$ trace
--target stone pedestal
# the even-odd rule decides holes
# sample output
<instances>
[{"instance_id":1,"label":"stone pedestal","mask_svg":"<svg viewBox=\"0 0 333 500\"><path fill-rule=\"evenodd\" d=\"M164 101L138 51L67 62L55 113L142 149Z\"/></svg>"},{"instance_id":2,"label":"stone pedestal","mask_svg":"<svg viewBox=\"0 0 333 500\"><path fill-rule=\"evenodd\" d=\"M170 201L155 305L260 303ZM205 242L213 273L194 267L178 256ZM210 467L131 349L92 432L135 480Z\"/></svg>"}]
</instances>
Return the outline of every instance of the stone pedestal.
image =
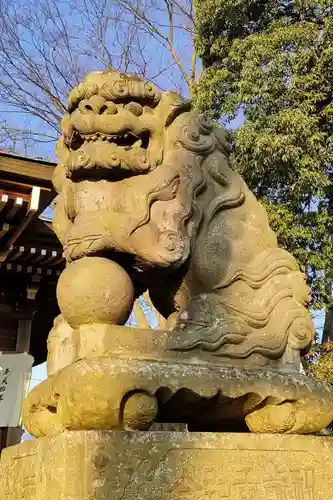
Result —
<instances>
[{"instance_id":1,"label":"stone pedestal","mask_svg":"<svg viewBox=\"0 0 333 500\"><path fill-rule=\"evenodd\" d=\"M195 500L326 500L333 497L333 439L292 435L275 435L171 432L77 431L24 443L5 450L1 459L0 490L2 500Z\"/></svg>"}]
</instances>

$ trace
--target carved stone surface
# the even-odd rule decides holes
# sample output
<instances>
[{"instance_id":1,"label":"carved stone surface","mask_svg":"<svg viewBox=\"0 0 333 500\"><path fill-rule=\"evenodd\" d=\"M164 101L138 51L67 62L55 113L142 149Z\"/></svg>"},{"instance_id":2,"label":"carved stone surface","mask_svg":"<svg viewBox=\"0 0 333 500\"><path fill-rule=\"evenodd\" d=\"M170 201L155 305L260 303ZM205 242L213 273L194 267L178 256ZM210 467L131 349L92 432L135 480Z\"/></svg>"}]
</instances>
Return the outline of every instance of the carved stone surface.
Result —
<instances>
[{"instance_id":1,"label":"carved stone surface","mask_svg":"<svg viewBox=\"0 0 333 500\"><path fill-rule=\"evenodd\" d=\"M74 329L70 328L61 315L56 318L53 328L50 333L48 344L48 374L51 375L64 367L81 359L102 356L112 356L128 358L161 360L173 362L175 360L202 364L211 363L215 364L221 361L219 357L212 357L211 353L197 349L182 351L169 349L170 344L173 340L175 332L156 329L144 329L104 324L86 324ZM278 365L275 360L270 360L258 354L255 358L257 368L275 369ZM244 368L244 359L225 358L223 366ZM283 367L291 368L289 372L299 373L297 369L292 371L293 365L284 364Z\"/></svg>"},{"instance_id":2,"label":"carved stone surface","mask_svg":"<svg viewBox=\"0 0 333 500\"><path fill-rule=\"evenodd\" d=\"M62 122L62 136L58 144L59 164L55 172L54 184L59 194L55 211L54 228L64 246L65 255L69 263L85 257L87 267L91 258L91 280L94 284L94 258L101 257L115 261L126 271L132 282L135 296L148 289L153 302L175 332L167 348L182 352L199 350L222 363L229 359L241 360L245 366L257 366L260 359L273 360L279 367L297 370L299 365L299 351L308 348L314 336L313 325L305 306L309 292L295 260L288 252L277 247L276 237L269 227L266 212L228 162L229 148L223 131L207 117L194 111L179 95L171 92L160 93L153 85L136 77L111 71L92 73L70 93L67 113ZM80 301L86 305L91 298L91 310L84 317L84 323L124 323L123 300L115 301L112 316L94 314L98 309L97 293L90 297L88 284L72 302L64 283L59 281L58 296L64 319L74 327L83 322ZM66 271L79 283L80 272L75 279L75 261ZM115 282L119 278L115 266Z\"/></svg>"},{"instance_id":3,"label":"carved stone surface","mask_svg":"<svg viewBox=\"0 0 333 500\"><path fill-rule=\"evenodd\" d=\"M325 500L333 497L333 439L318 437L199 433L195 434L183 432L159 432L137 433L91 431L67 433L53 438L46 438L12 447L4 451L1 459L2 473L0 477L1 500L70 500L74 499L107 500L200 500L206 499L221 500Z\"/></svg>"},{"instance_id":4,"label":"carved stone surface","mask_svg":"<svg viewBox=\"0 0 333 500\"><path fill-rule=\"evenodd\" d=\"M73 330L63 318L60 314L54 319L53 327L50 332L47 341L48 356L47 357L47 374L49 376L64 367L74 362L78 351L73 338Z\"/></svg>"},{"instance_id":5,"label":"carved stone surface","mask_svg":"<svg viewBox=\"0 0 333 500\"><path fill-rule=\"evenodd\" d=\"M49 379L34 389L25 401L23 419L26 426L34 436L52 435L67 429L112 428L146 429L152 421L189 423L190 430L219 431L250 430L255 432L288 433L307 433L316 432L328 425L333 419L333 393L332 386L297 373L283 373L266 366L265 370L241 367L221 366L217 358L214 364L210 357L202 352L183 352L167 350L167 346L174 333L152 330L145 330L113 325L84 325L74 330L64 324L60 316L51 334L49 357L48 367Z\"/></svg>"},{"instance_id":6,"label":"carved stone surface","mask_svg":"<svg viewBox=\"0 0 333 500\"><path fill-rule=\"evenodd\" d=\"M333 394L329 385L304 376L277 372L222 368L219 364L200 364L178 359L163 361L106 356L80 360L50 377L29 394L24 403L23 420L28 431L37 437L57 434L66 430L93 429L148 429L153 422L184 422L190 431L247 431L274 433L295 433L304 434L316 432L327 426L333 419Z\"/></svg>"},{"instance_id":7,"label":"carved stone surface","mask_svg":"<svg viewBox=\"0 0 333 500\"><path fill-rule=\"evenodd\" d=\"M73 263L64 270L59 279L57 290L58 304L71 327L92 323L107 324L121 324L125 323L132 309L134 301L134 294L133 285L127 273L116 263L102 257L83 258Z\"/></svg>"},{"instance_id":8,"label":"carved stone surface","mask_svg":"<svg viewBox=\"0 0 333 500\"><path fill-rule=\"evenodd\" d=\"M266 212L237 173L230 168L228 157L230 150L223 131L206 116L195 111L177 93L161 92L151 84L133 76L112 71L92 73L71 92L58 146L59 163L54 174L54 184L59 194L55 210L54 227L64 247L67 265L58 282L57 296L61 314L56 320L49 339L48 380L34 389L25 402L23 419L27 429L35 436L54 435L68 430L107 429L147 429L154 423L184 423L190 430L211 431L246 431L278 433L310 433L323 429L333 418L333 392L332 387L298 375L300 351L308 348L313 338L314 328L306 307L308 290L294 258L286 251L278 248L276 238L269 226ZM157 310L167 319L167 329L153 331L124 327L136 298L147 290Z\"/></svg>"},{"instance_id":9,"label":"carved stone surface","mask_svg":"<svg viewBox=\"0 0 333 500\"><path fill-rule=\"evenodd\" d=\"M298 374L300 351L308 349L315 331L306 307L308 288L293 256L278 248L276 238L269 227L266 212L228 162L229 148L223 131L205 116L194 111L177 93L161 93L151 84L133 76L107 71L91 73L70 95L58 147L59 162L53 181L58 194L53 225L64 247L67 265L58 282L57 295L61 313L56 319L48 341L48 379L35 388L24 401L23 421L28 431L40 439L6 450L1 459L0 488L1 500L207 500L326 500L333 495L333 441L321 437L290 436L318 432L333 420L333 387ZM132 329L124 326L136 298L148 290L153 303L167 321L167 330ZM165 432L173 425L184 432Z\"/></svg>"}]
</instances>

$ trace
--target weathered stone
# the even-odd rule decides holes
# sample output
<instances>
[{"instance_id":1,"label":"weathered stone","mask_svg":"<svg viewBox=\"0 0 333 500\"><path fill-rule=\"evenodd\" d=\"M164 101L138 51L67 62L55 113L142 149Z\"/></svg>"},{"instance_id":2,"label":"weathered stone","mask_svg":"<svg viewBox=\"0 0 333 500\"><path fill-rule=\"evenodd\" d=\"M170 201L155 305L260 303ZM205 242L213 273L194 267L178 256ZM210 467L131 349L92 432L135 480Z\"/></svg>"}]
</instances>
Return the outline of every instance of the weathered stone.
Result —
<instances>
[{"instance_id":1,"label":"weathered stone","mask_svg":"<svg viewBox=\"0 0 333 500\"><path fill-rule=\"evenodd\" d=\"M5 450L1 458L0 492L2 500L160 500L260 500L327 500L333 497L333 439L318 437L242 434L189 433L183 432L152 432L138 433L91 431L66 433L54 438L46 438L22 444Z\"/></svg>"},{"instance_id":2,"label":"weathered stone","mask_svg":"<svg viewBox=\"0 0 333 500\"><path fill-rule=\"evenodd\" d=\"M62 315L56 319L49 341L48 379L27 398L24 408L24 424L34 436L52 435L70 429L146 429L153 423L184 423L191 430L227 431L242 430L277 433L312 433L324 428L333 418L333 392L330 387L298 375L300 350L308 348L315 332L305 305L308 291L296 262L285 250L279 249L265 212L238 174L231 169L228 160L230 149L223 131L207 117L190 109L190 105L175 93L160 93L154 86L135 77L113 71L91 73L70 95L68 111L62 123L62 135L58 145L59 163L53 181L59 193L53 225L63 245L68 265L59 280L57 294ZM153 331L122 327L137 296L145 290L167 322L168 331Z\"/></svg>"},{"instance_id":3,"label":"weathered stone","mask_svg":"<svg viewBox=\"0 0 333 500\"><path fill-rule=\"evenodd\" d=\"M25 400L23 411L23 421L29 432L36 436L53 435L66 430L93 429L146 429L153 421L187 423L189 430L218 431L252 430L256 432L280 433L280 432L305 434L315 432L327 426L333 419L333 392L329 385L298 374L285 374L273 371L234 369L210 363L200 364L178 359L163 361L159 359L141 359L107 356L80 360L51 376L32 391Z\"/></svg>"},{"instance_id":4,"label":"weathered stone","mask_svg":"<svg viewBox=\"0 0 333 500\"><path fill-rule=\"evenodd\" d=\"M280 369L299 369L299 350L307 349L313 340L314 328L305 306L308 296L308 288L294 258L286 251L277 247L276 237L269 227L267 215L237 172L231 170L228 160L230 149L223 131L206 116L191 110L190 104L173 92L161 93L151 84L133 76L112 71L93 72L69 95L68 110L62 122L62 136L58 144L59 164L54 175L54 184L60 195L55 209L54 228L64 246L64 252L68 263L86 257L85 266L91 264L91 274L87 273L85 286L89 288L89 279L95 291L94 258L101 256L119 263L132 280L136 297L147 289L154 304L174 331L168 347L179 352L202 351L223 365L228 359L256 367L266 359ZM59 304L65 319L73 326L73 318L67 312L78 299L75 291ZM121 323L124 317L114 310L105 322ZM81 323L94 323L87 306L82 311ZM115 267L114 279L109 276L110 285L101 282L101 287L113 287L118 275Z\"/></svg>"},{"instance_id":5,"label":"weathered stone","mask_svg":"<svg viewBox=\"0 0 333 500\"><path fill-rule=\"evenodd\" d=\"M72 328L84 324L102 323L109 324L124 324L128 318L134 304L134 291L132 282L125 270L116 263L102 257L83 258L68 265L61 275L57 287L57 299L64 318Z\"/></svg>"},{"instance_id":6,"label":"weathered stone","mask_svg":"<svg viewBox=\"0 0 333 500\"><path fill-rule=\"evenodd\" d=\"M70 364L84 358L104 357L111 356L140 359L158 359L166 361L182 360L193 363L211 363L216 364L221 358L213 357L208 351L197 349L187 351L171 350L169 346L174 336L174 332L156 329L142 329L106 324L97 324L83 325L73 330L60 315L55 321L54 327L50 333L48 345L48 374L50 375ZM226 357L223 361L223 366L252 368L254 359L257 367L268 369L280 366L275 360L270 360L260 354L249 359L242 360ZM298 369L293 371L298 374Z\"/></svg>"},{"instance_id":7,"label":"weathered stone","mask_svg":"<svg viewBox=\"0 0 333 500\"><path fill-rule=\"evenodd\" d=\"M47 357L47 372L48 376L54 373L64 367L74 362L77 355L77 349L75 341L73 338L73 330L70 326L64 319L62 315L60 315L55 318L53 326L49 334L47 341L48 356Z\"/></svg>"},{"instance_id":8,"label":"weathered stone","mask_svg":"<svg viewBox=\"0 0 333 500\"><path fill-rule=\"evenodd\" d=\"M331 386L295 372L282 373L272 369L269 362L255 370L251 367L237 366L237 362L221 367L217 359L214 364L212 359L205 351L199 350L184 352L168 350L168 345L173 334L166 331L137 329L113 325L83 325L77 329L72 330L64 342L55 342L49 354L53 374L68 365L68 371L62 372L39 387L30 395L25 405L24 421L34 435L50 435L50 428L39 422L48 420L47 401L53 401L53 393L60 394L67 400L63 392L62 384L66 387L65 393L73 387L72 407L76 405L76 394L74 388L77 379L86 378L86 382L79 382L80 386L97 386L106 388L98 391L105 410L110 415L105 418L106 428L120 428L124 426L120 418L121 400L132 391L146 391L152 396L157 393L159 409L158 418L166 422L183 422L190 425L191 429L228 431L249 429L254 432L280 433L284 432L303 433L317 432L333 420L333 390ZM133 407L132 416L125 419L129 428L141 428L142 409ZM59 419L53 414L49 417L57 422L52 433L59 432ZM87 421L82 417L81 428L89 428ZM146 419L155 418L153 412L146 412ZM79 394L89 399L84 388ZM94 401L93 406L98 413L99 407ZM78 428L72 422L68 428ZM214 398L208 402L204 403L205 398ZM97 412L94 419L100 422ZM113 393L108 390L112 385ZM60 320L60 331L63 326ZM64 332L69 330L65 325Z\"/></svg>"},{"instance_id":9,"label":"weathered stone","mask_svg":"<svg viewBox=\"0 0 333 500\"><path fill-rule=\"evenodd\" d=\"M190 104L173 92L160 93L157 88L137 77L112 71L94 72L71 92L58 146L59 163L54 174L54 185L59 194L55 209L54 228L63 245L67 266L59 280L57 293L61 314L55 321L49 340L48 379L35 388L24 402L23 421L30 434L43 438L6 450L1 459L0 488L1 500L202 500L208 498L215 500L327 500L333 493L333 443L329 438L279 435L318 432L333 420L333 387L298 374L300 352L309 348L315 332L306 307L308 288L293 256L278 247L265 212L236 171L231 170L228 159L230 149L223 131L207 117L191 109ZM166 331L123 328L136 298L146 290L159 313L166 319Z\"/></svg>"}]
</instances>

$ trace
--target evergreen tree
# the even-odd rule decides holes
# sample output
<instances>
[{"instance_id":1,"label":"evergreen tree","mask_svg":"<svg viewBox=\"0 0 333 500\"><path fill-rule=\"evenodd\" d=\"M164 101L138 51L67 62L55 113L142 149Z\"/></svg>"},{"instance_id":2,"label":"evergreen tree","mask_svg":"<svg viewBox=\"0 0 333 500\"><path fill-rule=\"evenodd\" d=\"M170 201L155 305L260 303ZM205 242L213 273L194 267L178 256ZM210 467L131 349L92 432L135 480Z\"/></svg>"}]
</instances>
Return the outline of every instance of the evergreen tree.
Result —
<instances>
[{"instance_id":1,"label":"evergreen tree","mask_svg":"<svg viewBox=\"0 0 333 500\"><path fill-rule=\"evenodd\" d=\"M237 116L245 118L243 124L233 134L235 166L267 209L272 227L277 233L280 245L288 250L295 256L306 273L311 287L311 305L316 308L332 304L331 291L332 270L333 194L332 188L333 166L333 0L302 0L298 2L274 0L196 0L196 47L206 70L196 94L197 106L229 121Z\"/></svg>"}]
</instances>

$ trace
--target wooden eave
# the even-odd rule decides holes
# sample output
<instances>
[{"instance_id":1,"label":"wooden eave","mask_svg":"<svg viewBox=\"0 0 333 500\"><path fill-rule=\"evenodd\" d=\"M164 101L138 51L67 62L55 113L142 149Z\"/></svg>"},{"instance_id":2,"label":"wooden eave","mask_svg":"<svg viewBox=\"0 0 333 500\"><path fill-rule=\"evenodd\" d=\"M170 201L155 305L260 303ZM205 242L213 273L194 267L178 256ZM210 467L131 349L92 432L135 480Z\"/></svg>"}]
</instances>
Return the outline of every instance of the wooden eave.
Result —
<instances>
[{"instance_id":1,"label":"wooden eave","mask_svg":"<svg viewBox=\"0 0 333 500\"><path fill-rule=\"evenodd\" d=\"M0 263L12 264L20 269L25 266L31 267L34 263L39 268L62 263L62 252L60 243L52 230L47 223L38 218L52 201L56 195L52 185L52 176L55 167L54 163L31 159L0 152ZM13 269L10 264L9 269Z\"/></svg>"},{"instance_id":2,"label":"wooden eave","mask_svg":"<svg viewBox=\"0 0 333 500\"><path fill-rule=\"evenodd\" d=\"M34 185L41 187L44 186L48 188L52 188L52 177L54 169L56 165L55 163L49 162L42 160L23 157L7 153L0 152L0 178L8 176L18 180L24 178Z\"/></svg>"}]
</instances>

